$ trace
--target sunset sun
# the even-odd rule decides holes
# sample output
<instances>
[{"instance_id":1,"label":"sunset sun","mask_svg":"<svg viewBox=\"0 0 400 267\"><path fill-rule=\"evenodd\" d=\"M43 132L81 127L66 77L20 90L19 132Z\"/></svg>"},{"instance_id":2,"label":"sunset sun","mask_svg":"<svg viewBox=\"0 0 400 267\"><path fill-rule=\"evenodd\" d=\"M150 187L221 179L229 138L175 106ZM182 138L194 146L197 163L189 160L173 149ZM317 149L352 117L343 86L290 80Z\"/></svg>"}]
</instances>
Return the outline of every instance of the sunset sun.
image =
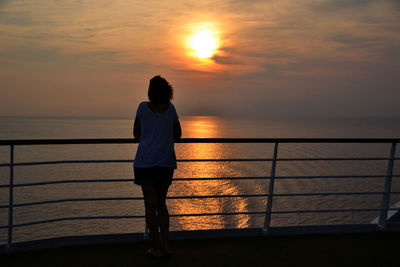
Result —
<instances>
[{"instance_id":1,"label":"sunset sun","mask_svg":"<svg viewBox=\"0 0 400 267\"><path fill-rule=\"evenodd\" d=\"M213 56L215 54L218 47L218 40L214 35L213 33L208 30L201 30L192 36L190 40L190 46L194 51L194 55L199 58L209 58Z\"/></svg>"}]
</instances>

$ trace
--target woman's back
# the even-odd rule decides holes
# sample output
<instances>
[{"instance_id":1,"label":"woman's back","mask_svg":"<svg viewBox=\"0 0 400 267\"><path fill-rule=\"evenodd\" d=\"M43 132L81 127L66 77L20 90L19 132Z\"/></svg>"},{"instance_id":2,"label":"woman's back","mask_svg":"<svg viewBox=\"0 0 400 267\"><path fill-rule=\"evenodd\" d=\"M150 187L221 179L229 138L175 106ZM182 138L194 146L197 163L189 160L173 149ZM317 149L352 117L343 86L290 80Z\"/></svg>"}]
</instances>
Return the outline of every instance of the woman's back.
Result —
<instances>
[{"instance_id":1,"label":"woman's back","mask_svg":"<svg viewBox=\"0 0 400 267\"><path fill-rule=\"evenodd\" d=\"M147 105L152 112L157 113L163 113L167 111L168 110L171 103L162 103L156 104L152 102L146 102Z\"/></svg>"},{"instance_id":2,"label":"woman's back","mask_svg":"<svg viewBox=\"0 0 400 267\"><path fill-rule=\"evenodd\" d=\"M175 108L171 102L163 106L155 105L150 102L142 102L139 106L136 117L140 122L140 141L135 160L135 166L140 167L162 166L167 167L176 168L176 158L174 150L174 125L178 123L178 117Z\"/></svg>"}]
</instances>

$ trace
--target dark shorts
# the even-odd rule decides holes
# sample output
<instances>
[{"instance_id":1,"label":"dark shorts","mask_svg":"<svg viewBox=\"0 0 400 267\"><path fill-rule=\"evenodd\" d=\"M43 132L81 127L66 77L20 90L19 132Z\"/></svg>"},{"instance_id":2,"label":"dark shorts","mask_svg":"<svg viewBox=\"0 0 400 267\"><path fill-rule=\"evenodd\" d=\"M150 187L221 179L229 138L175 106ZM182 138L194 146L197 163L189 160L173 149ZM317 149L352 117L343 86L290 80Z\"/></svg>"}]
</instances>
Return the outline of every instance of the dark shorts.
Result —
<instances>
[{"instance_id":1,"label":"dark shorts","mask_svg":"<svg viewBox=\"0 0 400 267\"><path fill-rule=\"evenodd\" d=\"M171 184L174 171L174 169L169 167L160 167L158 166L142 168L143 167L138 167L134 166L134 183L140 185L169 185Z\"/></svg>"}]
</instances>

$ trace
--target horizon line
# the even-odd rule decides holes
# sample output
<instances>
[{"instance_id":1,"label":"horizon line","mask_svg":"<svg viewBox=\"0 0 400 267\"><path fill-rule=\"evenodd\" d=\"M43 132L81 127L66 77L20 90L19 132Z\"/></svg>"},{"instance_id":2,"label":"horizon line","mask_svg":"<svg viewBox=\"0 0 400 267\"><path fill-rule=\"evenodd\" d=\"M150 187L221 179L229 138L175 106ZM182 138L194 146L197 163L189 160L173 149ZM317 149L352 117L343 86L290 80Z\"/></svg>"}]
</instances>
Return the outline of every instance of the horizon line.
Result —
<instances>
[{"instance_id":1,"label":"horizon line","mask_svg":"<svg viewBox=\"0 0 400 267\"><path fill-rule=\"evenodd\" d=\"M0 115L0 118L17 118L48 119L88 119L99 120L103 119L116 120L133 120L135 116L103 116L99 115L95 116L90 116L68 115ZM339 120L348 119L383 119L400 120L400 116L301 116L303 117L282 115L283 116L261 116L257 117L251 116L251 119L292 119L290 120L297 119L341 119ZM199 115L191 114L183 114L179 117L213 117L230 118L245 119L245 116L223 115L213 115L197 114Z\"/></svg>"}]
</instances>

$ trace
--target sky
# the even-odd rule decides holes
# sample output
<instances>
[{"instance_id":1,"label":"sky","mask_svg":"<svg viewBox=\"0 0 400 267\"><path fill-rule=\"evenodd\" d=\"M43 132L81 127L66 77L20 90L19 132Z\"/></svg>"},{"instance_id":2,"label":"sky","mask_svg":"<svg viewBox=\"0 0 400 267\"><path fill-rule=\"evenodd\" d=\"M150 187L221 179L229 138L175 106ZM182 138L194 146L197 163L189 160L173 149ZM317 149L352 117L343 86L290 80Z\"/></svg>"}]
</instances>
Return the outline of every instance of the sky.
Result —
<instances>
[{"instance_id":1,"label":"sky","mask_svg":"<svg viewBox=\"0 0 400 267\"><path fill-rule=\"evenodd\" d=\"M249 118L256 117L278 118L283 117L349 117L400 118L400 0L211 0L167 0L163 1L103 0L0 0L0 116L40 116L133 117L139 102L147 100L148 80L157 74L165 77L174 88L174 103L180 115L216 115ZM208 32L216 44L209 58L198 58L190 41L200 32Z\"/></svg>"}]
</instances>

